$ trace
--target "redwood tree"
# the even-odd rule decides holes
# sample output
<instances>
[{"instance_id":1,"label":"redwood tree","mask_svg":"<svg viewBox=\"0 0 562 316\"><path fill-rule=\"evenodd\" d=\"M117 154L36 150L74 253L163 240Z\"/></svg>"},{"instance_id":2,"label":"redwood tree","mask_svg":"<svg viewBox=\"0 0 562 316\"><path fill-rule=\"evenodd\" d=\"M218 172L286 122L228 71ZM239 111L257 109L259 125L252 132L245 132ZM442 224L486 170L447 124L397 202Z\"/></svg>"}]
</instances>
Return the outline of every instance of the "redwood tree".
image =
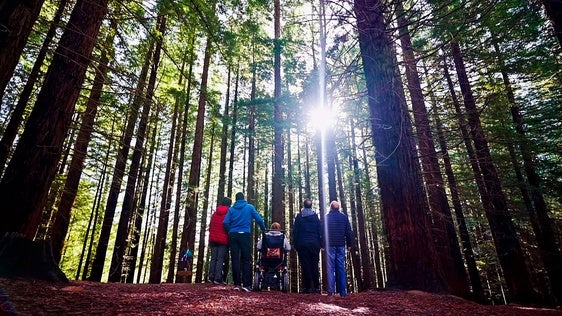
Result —
<instances>
[{"instance_id":1,"label":"redwood tree","mask_svg":"<svg viewBox=\"0 0 562 316\"><path fill-rule=\"evenodd\" d=\"M46 76L45 80L16 149L0 184L0 195L5 202L0 208L0 214L3 219L0 225L0 236L9 231L21 232L29 238L33 238L37 229L50 187L55 175L65 139L69 128L79 94L102 21L108 9L108 0L101 0L95 3L83 0L78 0L72 12L66 29L61 38Z\"/></svg>"},{"instance_id":2,"label":"redwood tree","mask_svg":"<svg viewBox=\"0 0 562 316\"><path fill-rule=\"evenodd\" d=\"M33 26L39 15L44 0L37 0L19 1L9 0L0 2L0 25L1 29L0 34L0 99L1 101L5 89L15 69ZM103 11L107 9L107 0L105 0L99 5ZM100 22L103 15L99 18Z\"/></svg>"},{"instance_id":3,"label":"redwood tree","mask_svg":"<svg viewBox=\"0 0 562 316\"><path fill-rule=\"evenodd\" d=\"M443 279L440 264L436 261L437 254L432 238L428 215L428 207L421 177L421 172L414 147L411 126L403 96L401 82L397 72L396 62L391 39L387 31L384 13L388 8L381 0L354 0L354 6L359 34L359 43L365 76L372 129L372 136L376 149L377 171L385 229L388 245L387 286L408 289L418 289L433 292L443 291L447 289Z\"/></svg>"},{"instance_id":4,"label":"redwood tree","mask_svg":"<svg viewBox=\"0 0 562 316\"><path fill-rule=\"evenodd\" d=\"M429 115L426 108L420 79L417 69L417 61L414 54L410 32L408 28L409 22L401 0L395 3L402 52L404 60L407 85L411 100L419 150L421 158L423 174L427 190L429 206L432 213L433 232L440 262L443 266L443 270L446 282L453 294L467 298L469 291L466 271L464 266L448 200L435 148L435 143L430 127Z\"/></svg>"},{"instance_id":5,"label":"redwood tree","mask_svg":"<svg viewBox=\"0 0 562 316\"><path fill-rule=\"evenodd\" d=\"M94 130L94 125L96 116L108 70L109 61L113 54L112 44L116 33L117 22L112 22L112 26L104 42L105 47L101 48L101 56L88 100L82 119L82 123L79 130L74 147L74 153L69 168L67 177L53 224L52 232L50 236L54 255L56 260L60 261L65 239L67 233L73 206L77 193L91 137Z\"/></svg>"},{"instance_id":6,"label":"redwood tree","mask_svg":"<svg viewBox=\"0 0 562 316\"><path fill-rule=\"evenodd\" d=\"M507 285L514 300L520 302L537 302L538 298L534 292L529 272L525 262L525 258L512 221L509 212L507 203L496 168L493 162L487 140L480 122L480 115L478 111L466 71L460 45L453 39L450 43L452 54L460 85L470 129L470 134L476 153L476 158L482 174L483 182L490 200L483 201L484 205L489 203L489 207L485 207L488 220L494 241L498 258L504 274Z\"/></svg>"}]
</instances>

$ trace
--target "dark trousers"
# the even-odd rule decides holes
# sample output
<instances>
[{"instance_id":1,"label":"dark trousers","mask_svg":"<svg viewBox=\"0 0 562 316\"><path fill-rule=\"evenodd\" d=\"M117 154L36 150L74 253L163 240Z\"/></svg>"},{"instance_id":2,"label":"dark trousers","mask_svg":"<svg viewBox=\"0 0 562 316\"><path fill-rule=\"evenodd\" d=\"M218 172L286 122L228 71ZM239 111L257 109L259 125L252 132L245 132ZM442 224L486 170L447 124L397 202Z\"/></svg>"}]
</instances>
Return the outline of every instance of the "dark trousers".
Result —
<instances>
[{"instance_id":1,"label":"dark trousers","mask_svg":"<svg viewBox=\"0 0 562 316\"><path fill-rule=\"evenodd\" d=\"M231 253L233 280L234 285L241 285L245 287L251 287L252 254L251 249L252 242L250 233L229 233L229 240Z\"/></svg>"},{"instance_id":2,"label":"dark trousers","mask_svg":"<svg viewBox=\"0 0 562 316\"><path fill-rule=\"evenodd\" d=\"M211 253L211 257L209 271L209 281L223 282L223 272L224 268L223 266L224 262L228 249L228 245L224 245L213 242L210 242Z\"/></svg>"},{"instance_id":3,"label":"dark trousers","mask_svg":"<svg viewBox=\"0 0 562 316\"><path fill-rule=\"evenodd\" d=\"M319 253L321 248L316 245L312 244L305 244L300 246L297 248L302 274L302 286L306 289L320 289L319 274Z\"/></svg>"}]
</instances>

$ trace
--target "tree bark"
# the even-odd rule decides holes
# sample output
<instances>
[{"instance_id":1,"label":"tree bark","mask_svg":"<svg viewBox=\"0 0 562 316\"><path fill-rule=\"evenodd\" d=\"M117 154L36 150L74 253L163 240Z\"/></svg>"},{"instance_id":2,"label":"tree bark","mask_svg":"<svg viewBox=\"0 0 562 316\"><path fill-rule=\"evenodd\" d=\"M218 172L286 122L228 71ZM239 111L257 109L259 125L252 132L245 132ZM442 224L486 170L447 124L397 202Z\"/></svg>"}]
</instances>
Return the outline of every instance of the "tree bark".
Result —
<instances>
[{"instance_id":1,"label":"tree bark","mask_svg":"<svg viewBox=\"0 0 562 316\"><path fill-rule=\"evenodd\" d=\"M558 0L541 0L545 8L546 13L552 24L554 29L555 35L557 38L560 45L562 45L562 3Z\"/></svg>"},{"instance_id":2,"label":"tree bark","mask_svg":"<svg viewBox=\"0 0 562 316\"><path fill-rule=\"evenodd\" d=\"M94 260L92 265L92 269L89 279L93 281L101 281L111 230L123 179L131 142L139 112L141 103L140 99L143 95L154 49L154 41L151 41L142 67L132 103L124 132L119 143L120 147L118 151L112 177L109 194L107 198L103 220L101 230Z\"/></svg>"},{"instance_id":3,"label":"tree bark","mask_svg":"<svg viewBox=\"0 0 562 316\"><path fill-rule=\"evenodd\" d=\"M281 29L280 14L281 16L280 0L274 0L274 89L274 165L272 187L272 222L284 222L285 211L284 198L284 180L283 163L284 155L282 118L281 83Z\"/></svg>"},{"instance_id":4,"label":"tree bark","mask_svg":"<svg viewBox=\"0 0 562 316\"><path fill-rule=\"evenodd\" d=\"M482 129L478 110L473 97L460 47L456 41L452 40L450 44L462 94L470 128L470 132L476 153L476 157L484 180L484 184L491 199L490 202L493 212L486 208L487 215L499 260L502 267L508 288L514 301L527 303L536 302L538 298L534 292L528 268L525 263L525 258L509 213L507 204L496 169L493 163L487 140Z\"/></svg>"},{"instance_id":5,"label":"tree bark","mask_svg":"<svg viewBox=\"0 0 562 316\"><path fill-rule=\"evenodd\" d=\"M238 106L238 92L240 76L240 70L238 64L236 73L235 90L233 103L232 119L230 136L229 157L228 177L227 182L227 196L232 197L233 192L233 180L234 160L235 152L236 136L237 128Z\"/></svg>"},{"instance_id":6,"label":"tree bark","mask_svg":"<svg viewBox=\"0 0 562 316\"><path fill-rule=\"evenodd\" d=\"M221 202L223 197L225 196L225 190L227 174L226 171L227 148L228 142L228 131L231 120L229 110L230 112L230 96L232 67L229 63L228 67L227 82L227 89L225 99L225 104L222 116L222 124L220 146L219 176L217 192L217 204Z\"/></svg>"},{"instance_id":7,"label":"tree bark","mask_svg":"<svg viewBox=\"0 0 562 316\"><path fill-rule=\"evenodd\" d=\"M181 131L181 137L179 149L178 171L178 175L176 193L176 201L174 209L174 217L172 231L172 236L170 244L170 257L174 259L177 255L177 250L180 216L182 206L186 206L180 201L183 201L182 196L183 179L184 173L185 154L187 143L188 130L187 127L190 107L193 67L195 58L194 54L195 44L195 34L192 34L191 42L189 48L189 68L187 78L187 88L186 88ZM167 281L171 283L173 279L173 274L175 274L175 260L170 260L169 270L168 274Z\"/></svg>"},{"instance_id":8,"label":"tree bark","mask_svg":"<svg viewBox=\"0 0 562 316\"><path fill-rule=\"evenodd\" d=\"M66 8L67 0L61 0L58 6L52 21L46 34L42 45L37 56L32 69L30 72L25 85L12 112L9 122L5 129L0 142L0 175L2 174L14 141L18 133L28 103L34 87L37 82L50 45L55 35L63 14ZM16 4L18 1L10 1L10 5ZM2 92L0 92L0 101L2 98ZM58 250L54 250L55 256ZM0 55L4 54L0 50ZM5 47L1 45L0 47Z\"/></svg>"},{"instance_id":9,"label":"tree bark","mask_svg":"<svg viewBox=\"0 0 562 316\"><path fill-rule=\"evenodd\" d=\"M207 87L210 64L210 60L212 53L212 41L209 35L207 39L204 57L197 114L191 161L191 167L188 181L187 198L187 208L182 231L181 241L179 247L180 253L195 246L195 238L197 222L197 209L199 189L201 166L205 116L207 101ZM163 247L158 254L158 256L163 258ZM158 282L153 276L151 271L151 282ZM191 276L188 276L188 282L191 282ZM162 241L157 239L157 243ZM176 258L171 258L171 260L176 260ZM161 222L162 225L167 224Z\"/></svg>"},{"instance_id":10,"label":"tree bark","mask_svg":"<svg viewBox=\"0 0 562 316\"><path fill-rule=\"evenodd\" d=\"M371 289L373 285L372 276L373 276L371 260L370 260L365 218L363 200L361 173L359 166L356 143L355 127L355 123L351 117L350 139L352 155L351 153L350 158L351 161L350 166L353 170L352 185L351 189L354 191L352 195L354 194L356 202L356 207L358 226L356 233L358 238L361 262L362 267L360 277L363 282L361 290L366 290Z\"/></svg>"},{"instance_id":11,"label":"tree bark","mask_svg":"<svg viewBox=\"0 0 562 316\"><path fill-rule=\"evenodd\" d=\"M134 149L132 154L122 207L116 234L114 250L113 252L108 279L109 282L118 282L122 280L123 261L128 245L127 241L129 236L131 218L136 207L134 204L136 192L138 175L139 173L141 160L145 152L145 141L147 128L149 121L150 111L153 105L153 98L156 87L156 83L160 61L160 57L163 45L163 36L166 30L166 17L159 14L157 21L157 31L159 35L154 51L152 66L145 97L142 101L142 113L138 124ZM167 177L173 179L173 173L168 168L165 175L163 195L162 199L169 199L169 194L166 190L168 187ZM175 132L175 122L173 122L172 130L171 147L173 143L173 136Z\"/></svg>"},{"instance_id":12,"label":"tree bark","mask_svg":"<svg viewBox=\"0 0 562 316\"><path fill-rule=\"evenodd\" d=\"M150 178L153 171L152 167L156 150L156 143L157 126L154 125L150 142L151 146L147 154L148 160L144 162L145 166L144 168L143 179L139 182L143 185L139 185L141 191L140 195L135 193L135 198L132 205L137 205L133 223L134 226L131 233L131 238L129 252L129 259L127 263L126 283L133 283L134 279L134 272L137 264L138 251L140 247L140 237L142 229L142 224L145 213L147 209L147 197L149 189ZM143 231L145 236L150 233L147 228ZM142 265L139 265L138 274L140 275ZM143 262L141 257L138 261ZM146 223L150 222L147 218ZM144 247L146 247L146 243L144 243Z\"/></svg>"},{"instance_id":13,"label":"tree bark","mask_svg":"<svg viewBox=\"0 0 562 316\"><path fill-rule=\"evenodd\" d=\"M425 104L421 83L417 69L416 61L408 28L409 22L406 18L402 0L395 3L401 46L404 60L407 84L411 99L416 131L421 158L423 175L425 181L430 209L432 213L433 232L436 243L437 252L444 271L445 280L452 293L458 296L466 298L469 293L466 270L465 270L453 221L450 207L448 201L435 147L435 143L431 131L429 118Z\"/></svg>"},{"instance_id":14,"label":"tree bark","mask_svg":"<svg viewBox=\"0 0 562 316\"><path fill-rule=\"evenodd\" d=\"M207 170L205 182L205 186L203 191L204 197L203 205L201 213L201 218L199 238L198 254L197 258L195 283L201 283L203 279L204 266L205 258L205 251L206 245L205 234L207 230L207 222L209 203L209 197L212 169L213 152L215 139L215 135L216 123L213 122L211 128L210 133L211 137L209 147L209 151L207 159Z\"/></svg>"},{"instance_id":15,"label":"tree bark","mask_svg":"<svg viewBox=\"0 0 562 316\"><path fill-rule=\"evenodd\" d=\"M247 141L248 147L247 178L248 180L247 184L246 197L249 202L255 204L255 158L256 148L255 144L256 106L255 104L256 96L257 66L255 62L255 52L253 49L252 54L252 73L250 97L250 103L248 106L248 130L247 134L248 142Z\"/></svg>"},{"instance_id":16,"label":"tree bark","mask_svg":"<svg viewBox=\"0 0 562 316\"><path fill-rule=\"evenodd\" d=\"M431 232L428 214L429 209L425 197L419 164L415 152L411 124L401 90L402 86L399 77L391 40L387 34L384 15L386 7L380 0L355 0L354 5L359 33L359 41L369 99L370 119L372 127L372 138L377 150L376 155L378 180L382 204L384 223L388 246L388 264L387 268L388 280L387 286L405 289L417 289L434 292L447 290L442 274Z\"/></svg>"},{"instance_id":17,"label":"tree bark","mask_svg":"<svg viewBox=\"0 0 562 316\"><path fill-rule=\"evenodd\" d=\"M6 201L12 201L1 206L0 213L3 219L0 225L0 236L9 231L19 232L32 239L37 230L50 187L55 175L65 139L70 126L72 117L90 58L103 18L107 11L108 0L100 0L96 4L82 0L78 0L71 15L66 31L62 35L38 97L17 147L0 183L0 195Z\"/></svg>"},{"instance_id":18,"label":"tree bark","mask_svg":"<svg viewBox=\"0 0 562 316\"><path fill-rule=\"evenodd\" d=\"M108 72L109 59L114 55L111 47L116 31L116 22L112 22L112 27L104 43L105 47L102 47L101 57L97 68L92 87L84 113L74 148L74 153L69 168L64 187L52 227L50 237L54 255L56 262L60 262L62 252L70 221L73 206L77 193L92 133L93 133L95 120L106 77Z\"/></svg>"},{"instance_id":19,"label":"tree bark","mask_svg":"<svg viewBox=\"0 0 562 316\"><path fill-rule=\"evenodd\" d=\"M522 195L530 195L531 203L527 202L529 214L541 256L543 262L551 285L552 291L559 305L562 301L562 258L559 246L556 242L557 239L554 233L552 222L548 214L548 207L543 196L541 180L535 168L535 158L529 145L529 140L526 134L524 121L519 104L516 102L512 86L507 73L505 64L498 45L494 40L494 47L497 54L507 98L510 105L510 111L515 129L518 136L518 144L523 160L523 164L529 187L528 192L524 182L522 182ZM557 31L557 35L562 40L562 25ZM559 11L558 24L562 23L562 15ZM559 9L562 9L562 5L559 5ZM515 165L519 164L514 160Z\"/></svg>"},{"instance_id":20,"label":"tree bark","mask_svg":"<svg viewBox=\"0 0 562 316\"><path fill-rule=\"evenodd\" d=\"M1 100L4 94L7 85L10 80L17 65L21 54L26 44L30 33L35 22L38 18L44 0L38 0L18 1L11 0L1 3L0 10L0 99ZM105 7L102 2L101 7Z\"/></svg>"},{"instance_id":21,"label":"tree bark","mask_svg":"<svg viewBox=\"0 0 562 316\"><path fill-rule=\"evenodd\" d=\"M449 189L451 193L451 198L456 218L457 225L461 241L471 287L474 299L481 303L485 302L485 296L484 291L477 267L468 229L466 223L461 202L458 185L452 166L451 160L449 156L448 147L443 130L441 121L438 114L434 116L434 117L442 158L444 163L445 173L447 177ZM435 106L436 102L433 102L434 108L434 112L438 112Z\"/></svg>"}]
</instances>

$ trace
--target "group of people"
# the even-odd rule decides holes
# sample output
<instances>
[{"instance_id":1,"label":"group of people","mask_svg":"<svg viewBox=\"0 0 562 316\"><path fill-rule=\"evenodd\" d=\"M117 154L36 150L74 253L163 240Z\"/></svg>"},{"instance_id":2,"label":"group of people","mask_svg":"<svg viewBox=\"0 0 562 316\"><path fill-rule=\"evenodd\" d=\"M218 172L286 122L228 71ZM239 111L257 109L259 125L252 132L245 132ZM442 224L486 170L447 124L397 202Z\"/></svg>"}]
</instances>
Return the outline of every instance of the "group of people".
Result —
<instances>
[{"instance_id":1,"label":"group of people","mask_svg":"<svg viewBox=\"0 0 562 316\"><path fill-rule=\"evenodd\" d=\"M346 215L340 211L340 204L336 201L331 202L329 211L321 222L319 215L312 207L312 200L307 198L303 202L303 207L295 217L292 234L294 247L297 251L301 270L301 282L303 289L300 293L321 293L319 269L320 255L321 250L326 251L327 285L328 296L338 293L343 297L347 295L345 263L346 250L350 250L352 243L352 235L350 223ZM235 197L235 202L233 206L230 198L225 197L212 215L209 227L209 242L211 250L211 258L209 272L209 280L216 284L224 284L224 271L223 266L230 247L234 290L251 292L252 262L252 242L251 227L254 220L262 231L266 230L264 221L254 206L245 200L243 193L239 192ZM280 223L274 222L271 226L271 233L279 232L281 228ZM289 242L285 240L284 247L287 252L291 249ZM258 242L258 250L261 242Z\"/></svg>"}]
</instances>

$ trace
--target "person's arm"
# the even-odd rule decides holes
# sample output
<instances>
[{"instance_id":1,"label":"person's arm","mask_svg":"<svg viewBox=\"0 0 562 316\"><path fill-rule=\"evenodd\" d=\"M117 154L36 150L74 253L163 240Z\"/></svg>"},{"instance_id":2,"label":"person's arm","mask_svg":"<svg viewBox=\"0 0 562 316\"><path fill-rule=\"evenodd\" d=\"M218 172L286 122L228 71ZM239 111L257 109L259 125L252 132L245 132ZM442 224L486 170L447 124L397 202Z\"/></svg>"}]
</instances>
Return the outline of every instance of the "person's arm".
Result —
<instances>
[{"instance_id":1,"label":"person's arm","mask_svg":"<svg viewBox=\"0 0 562 316\"><path fill-rule=\"evenodd\" d=\"M298 214L295 218L293 226L292 236L293 244L297 250L298 244L297 246L299 235L300 225L299 220L299 216Z\"/></svg>"},{"instance_id":2,"label":"person's arm","mask_svg":"<svg viewBox=\"0 0 562 316\"><path fill-rule=\"evenodd\" d=\"M348 247L349 252L350 251L352 247L353 241L352 233L350 224L349 220L346 215L346 236L346 243Z\"/></svg>"},{"instance_id":3,"label":"person's arm","mask_svg":"<svg viewBox=\"0 0 562 316\"><path fill-rule=\"evenodd\" d=\"M291 250L291 246L288 239L286 238L288 237L284 237L284 248L287 252Z\"/></svg>"},{"instance_id":4,"label":"person's arm","mask_svg":"<svg viewBox=\"0 0 562 316\"><path fill-rule=\"evenodd\" d=\"M317 232L317 237L319 238L321 247L323 247L324 243L324 233L323 228L321 224L321 222L318 215L314 215L317 216L316 226Z\"/></svg>"},{"instance_id":5,"label":"person's arm","mask_svg":"<svg viewBox=\"0 0 562 316\"><path fill-rule=\"evenodd\" d=\"M261 250L262 244L262 238L260 238L257 243L257 245L256 245L258 250Z\"/></svg>"},{"instance_id":6,"label":"person's arm","mask_svg":"<svg viewBox=\"0 0 562 316\"><path fill-rule=\"evenodd\" d=\"M230 231L230 210L229 210L226 215L223 221L223 225L227 233Z\"/></svg>"},{"instance_id":7,"label":"person's arm","mask_svg":"<svg viewBox=\"0 0 562 316\"><path fill-rule=\"evenodd\" d=\"M252 216L256 222L257 222L263 232L264 231L266 230L266 227L263 219L260 214L259 214L255 208L254 206L252 209Z\"/></svg>"}]
</instances>

